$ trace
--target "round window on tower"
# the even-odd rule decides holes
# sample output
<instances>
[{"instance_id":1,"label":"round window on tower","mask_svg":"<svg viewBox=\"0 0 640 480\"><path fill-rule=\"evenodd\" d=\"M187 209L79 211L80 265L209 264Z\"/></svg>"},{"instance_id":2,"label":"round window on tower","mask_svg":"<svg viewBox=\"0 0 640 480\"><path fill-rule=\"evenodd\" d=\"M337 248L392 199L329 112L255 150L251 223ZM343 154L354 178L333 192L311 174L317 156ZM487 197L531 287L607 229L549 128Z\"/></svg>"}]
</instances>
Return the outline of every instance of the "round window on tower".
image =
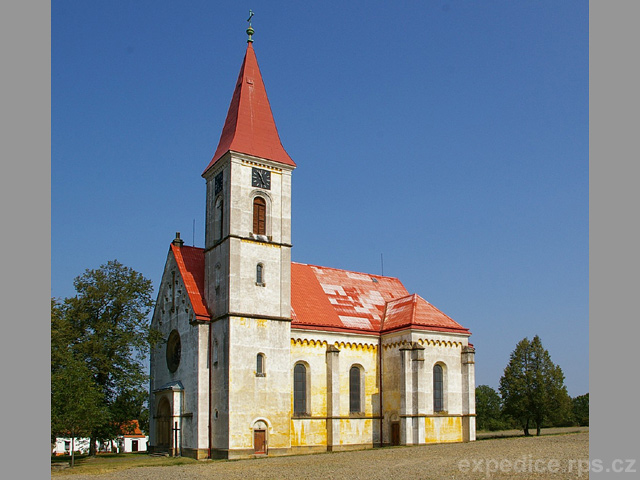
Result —
<instances>
[{"instance_id":1,"label":"round window on tower","mask_svg":"<svg viewBox=\"0 0 640 480\"><path fill-rule=\"evenodd\" d=\"M180 362L181 350L181 345L180 336L177 330L173 330L170 334L167 341L166 354L166 359L168 368L172 373L176 371L178 367Z\"/></svg>"}]
</instances>

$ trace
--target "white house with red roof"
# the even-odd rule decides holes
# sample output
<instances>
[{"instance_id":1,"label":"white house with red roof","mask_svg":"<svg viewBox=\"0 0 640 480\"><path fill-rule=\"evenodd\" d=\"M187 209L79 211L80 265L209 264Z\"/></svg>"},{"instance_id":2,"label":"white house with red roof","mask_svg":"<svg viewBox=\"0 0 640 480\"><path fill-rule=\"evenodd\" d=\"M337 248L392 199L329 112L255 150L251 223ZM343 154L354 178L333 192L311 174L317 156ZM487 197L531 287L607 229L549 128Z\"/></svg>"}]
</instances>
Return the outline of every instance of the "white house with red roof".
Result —
<instances>
[{"instance_id":1,"label":"white house with red roof","mask_svg":"<svg viewBox=\"0 0 640 480\"><path fill-rule=\"evenodd\" d=\"M145 452L147 448L148 437L141 431L138 420L132 420L121 427L121 433L114 441L110 440L103 443L96 442L96 451L101 452L111 452L124 453ZM70 455L72 449L76 452L83 454L87 454L90 449L91 440L87 437L57 437L55 443L52 447L52 455Z\"/></svg>"},{"instance_id":2,"label":"white house with red roof","mask_svg":"<svg viewBox=\"0 0 640 480\"><path fill-rule=\"evenodd\" d=\"M470 332L417 294L412 294L395 278L291 262L291 180L296 165L281 145L252 43L250 26L248 46L217 148L202 175L206 182L206 231L204 248L185 246L178 233L170 245L151 326L162 331L165 340L152 349L151 358L149 450L199 458L239 458L257 455L280 455L399 445L475 441L475 392L474 347L469 343Z\"/></svg>"},{"instance_id":3,"label":"white house with red roof","mask_svg":"<svg viewBox=\"0 0 640 480\"><path fill-rule=\"evenodd\" d=\"M128 453L143 452L147 451L148 438L142 431L137 420L133 420L122 426L122 432L118 439L118 449L119 453Z\"/></svg>"}]
</instances>

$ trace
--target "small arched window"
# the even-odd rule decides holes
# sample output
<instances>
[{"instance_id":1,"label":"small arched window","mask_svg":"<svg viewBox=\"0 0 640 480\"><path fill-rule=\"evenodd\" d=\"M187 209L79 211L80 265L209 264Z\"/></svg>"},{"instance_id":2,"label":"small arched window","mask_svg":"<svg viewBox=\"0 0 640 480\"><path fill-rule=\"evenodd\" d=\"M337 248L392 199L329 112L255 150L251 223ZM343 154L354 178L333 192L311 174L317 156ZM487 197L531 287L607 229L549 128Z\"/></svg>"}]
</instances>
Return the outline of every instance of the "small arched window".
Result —
<instances>
[{"instance_id":1,"label":"small arched window","mask_svg":"<svg viewBox=\"0 0 640 480\"><path fill-rule=\"evenodd\" d=\"M264 266L262 263L258 263L256 267L256 284L261 286L264 285Z\"/></svg>"},{"instance_id":2,"label":"small arched window","mask_svg":"<svg viewBox=\"0 0 640 480\"><path fill-rule=\"evenodd\" d=\"M436 364L433 369L433 396L434 412L440 412L444 410L443 399L443 371L442 366Z\"/></svg>"},{"instance_id":3,"label":"small arched window","mask_svg":"<svg viewBox=\"0 0 640 480\"><path fill-rule=\"evenodd\" d=\"M265 358L264 354L260 353L259 353L256 358L256 376L263 377L265 376Z\"/></svg>"},{"instance_id":4,"label":"small arched window","mask_svg":"<svg viewBox=\"0 0 640 480\"><path fill-rule=\"evenodd\" d=\"M349 377L350 406L350 413L357 413L361 412L361 373L360 369L356 366L352 366L350 370Z\"/></svg>"},{"instance_id":5,"label":"small arched window","mask_svg":"<svg viewBox=\"0 0 640 480\"><path fill-rule=\"evenodd\" d=\"M308 413L307 410L307 370L304 364L296 364L294 368L294 414L301 415Z\"/></svg>"},{"instance_id":6,"label":"small arched window","mask_svg":"<svg viewBox=\"0 0 640 480\"><path fill-rule=\"evenodd\" d=\"M266 235L266 202L264 198L260 197L256 197L253 202L253 233L257 235Z\"/></svg>"}]
</instances>

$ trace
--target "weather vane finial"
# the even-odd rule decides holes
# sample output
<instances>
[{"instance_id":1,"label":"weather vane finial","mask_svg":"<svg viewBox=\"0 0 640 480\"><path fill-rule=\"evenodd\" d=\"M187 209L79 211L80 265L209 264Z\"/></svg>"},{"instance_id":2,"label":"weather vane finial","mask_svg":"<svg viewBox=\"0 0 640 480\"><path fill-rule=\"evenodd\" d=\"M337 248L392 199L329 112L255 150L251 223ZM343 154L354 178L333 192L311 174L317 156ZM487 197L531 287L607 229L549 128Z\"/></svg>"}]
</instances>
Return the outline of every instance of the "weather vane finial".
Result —
<instances>
[{"instance_id":1,"label":"weather vane finial","mask_svg":"<svg viewBox=\"0 0 640 480\"><path fill-rule=\"evenodd\" d=\"M249 37L247 41L249 43L253 43L252 36L254 33L254 31L251 25L251 20L254 15L254 13L250 8L250 14L248 19L247 20L248 24L249 22L249 26L247 30L246 31Z\"/></svg>"}]
</instances>

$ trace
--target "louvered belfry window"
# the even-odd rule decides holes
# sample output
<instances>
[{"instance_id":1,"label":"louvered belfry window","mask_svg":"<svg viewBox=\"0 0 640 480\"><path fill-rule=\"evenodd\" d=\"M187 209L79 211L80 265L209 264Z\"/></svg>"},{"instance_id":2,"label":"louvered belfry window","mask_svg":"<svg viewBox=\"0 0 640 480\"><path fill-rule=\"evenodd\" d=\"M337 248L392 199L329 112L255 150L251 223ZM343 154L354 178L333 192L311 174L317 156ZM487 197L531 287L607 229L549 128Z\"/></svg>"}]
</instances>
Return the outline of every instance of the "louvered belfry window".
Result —
<instances>
[{"instance_id":1,"label":"louvered belfry window","mask_svg":"<svg viewBox=\"0 0 640 480\"><path fill-rule=\"evenodd\" d=\"M260 197L255 197L253 204L253 233L259 235L266 235L266 201Z\"/></svg>"}]
</instances>

